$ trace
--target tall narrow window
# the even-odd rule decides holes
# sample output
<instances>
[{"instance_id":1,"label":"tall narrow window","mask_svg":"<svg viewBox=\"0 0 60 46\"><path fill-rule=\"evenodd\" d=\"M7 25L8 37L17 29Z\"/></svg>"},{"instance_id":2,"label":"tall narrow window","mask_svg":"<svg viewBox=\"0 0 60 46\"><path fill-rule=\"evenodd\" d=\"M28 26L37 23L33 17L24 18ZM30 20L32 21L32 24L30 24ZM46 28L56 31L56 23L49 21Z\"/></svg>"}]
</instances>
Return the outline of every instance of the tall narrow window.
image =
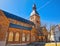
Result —
<instances>
[{"instance_id":1,"label":"tall narrow window","mask_svg":"<svg viewBox=\"0 0 60 46\"><path fill-rule=\"evenodd\" d=\"M15 35L15 41L19 41L19 33L18 31Z\"/></svg>"},{"instance_id":2,"label":"tall narrow window","mask_svg":"<svg viewBox=\"0 0 60 46\"><path fill-rule=\"evenodd\" d=\"M28 33L26 38L28 42L30 39L30 34L29 35Z\"/></svg>"},{"instance_id":3,"label":"tall narrow window","mask_svg":"<svg viewBox=\"0 0 60 46\"><path fill-rule=\"evenodd\" d=\"M8 41L13 41L13 32L10 32L8 37Z\"/></svg>"},{"instance_id":4,"label":"tall narrow window","mask_svg":"<svg viewBox=\"0 0 60 46\"><path fill-rule=\"evenodd\" d=\"M0 31L1 29L1 24L0 26Z\"/></svg>"},{"instance_id":5,"label":"tall narrow window","mask_svg":"<svg viewBox=\"0 0 60 46\"><path fill-rule=\"evenodd\" d=\"M59 43L60 41L60 36L59 38Z\"/></svg>"},{"instance_id":6,"label":"tall narrow window","mask_svg":"<svg viewBox=\"0 0 60 46\"><path fill-rule=\"evenodd\" d=\"M35 36L32 36L32 40L35 41Z\"/></svg>"},{"instance_id":7,"label":"tall narrow window","mask_svg":"<svg viewBox=\"0 0 60 46\"><path fill-rule=\"evenodd\" d=\"M22 41L25 41L25 34L23 32L22 37Z\"/></svg>"}]
</instances>

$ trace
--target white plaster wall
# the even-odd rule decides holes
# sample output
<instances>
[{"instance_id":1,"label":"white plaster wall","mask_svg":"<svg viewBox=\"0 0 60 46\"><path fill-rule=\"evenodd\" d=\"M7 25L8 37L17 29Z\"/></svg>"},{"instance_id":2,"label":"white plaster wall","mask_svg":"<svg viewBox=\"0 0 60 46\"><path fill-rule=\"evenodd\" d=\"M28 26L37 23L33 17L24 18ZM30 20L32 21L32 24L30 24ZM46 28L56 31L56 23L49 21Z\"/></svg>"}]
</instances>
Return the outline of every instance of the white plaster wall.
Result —
<instances>
[{"instance_id":1,"label":"white plaster wall","mask_svg":"<svg viewBox=\"0 0 60 46\"><path fill-rule=\"evenodd\" d=\"M51 35L50 37L50 41L55 41L54 36L55 35Z\"/></svg>"},{"instance_id":2,"label":"white plaster wall","mask_svg":"<svg viewBox=\"0 0 60 46\"><path fill-rule=\"evenodd\" d=\"M56 42L57 41L59 41L60 33L60 31L55 31Z\"/></svg>"}]
</instances>

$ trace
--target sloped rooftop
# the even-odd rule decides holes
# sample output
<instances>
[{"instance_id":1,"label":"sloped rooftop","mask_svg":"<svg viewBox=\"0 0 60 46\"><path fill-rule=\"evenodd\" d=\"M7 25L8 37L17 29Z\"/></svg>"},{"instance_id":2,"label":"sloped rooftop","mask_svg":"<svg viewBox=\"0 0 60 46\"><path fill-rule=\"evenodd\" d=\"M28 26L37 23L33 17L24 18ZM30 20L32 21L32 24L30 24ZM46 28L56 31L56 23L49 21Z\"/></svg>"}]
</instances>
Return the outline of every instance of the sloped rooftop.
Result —
<instances>
[{"instance_id":1,"label":"sloped rooftop","mask_svg":"<svg viewBox=\"0 0 60 46\"><path fill-rule=\"evenodd\" d=\"M2 11L5 15L8 19L9 18L20 21L26 23L33 25L34 25L34 23L28 20L21 17L15 15L7 12L3 10Z\"/></svg>"}]
</instances>

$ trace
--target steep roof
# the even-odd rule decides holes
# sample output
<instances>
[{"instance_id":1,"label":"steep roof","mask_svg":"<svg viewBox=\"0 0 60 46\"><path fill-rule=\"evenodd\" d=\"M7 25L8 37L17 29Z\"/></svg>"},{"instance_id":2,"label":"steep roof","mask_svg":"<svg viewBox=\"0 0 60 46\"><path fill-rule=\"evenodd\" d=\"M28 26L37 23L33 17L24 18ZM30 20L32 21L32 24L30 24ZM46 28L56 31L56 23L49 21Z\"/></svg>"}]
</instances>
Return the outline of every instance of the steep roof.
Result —
<instances>
[{"instance_id":1,"label":"steep roof","mask_svg":"<svg viewBox=\"0 0 60 46\"><path fill-rule=\"evenodd\" d=\"M36 14L38 17L39 15L36 9L36 6L37 5L33 4L33 9L30 15L31 16Z\"/></svg>"},{"instance_id":2,"label":"steep roof","mask_svg":"<svg viewBox=\"0 0 60 46\"><path fill-rule=\"evenodd\" d=\"M35 15L39 15L37 11L35 10L33 10L30 15L31 16L37 14Z\"/></svg>"},{"instance_id":3,"label":"steep roof","mask_svg":"<svg viewBox=\"0 0 60 46\"><path fill-rule=\"evenodd\" d=\"M16 20L26 23L33 25L34 25L34 23L21 17L15 15L7 12L3 10L2 11L5 15L7 18L15 19Z\"/></svg>"}]
</instances>

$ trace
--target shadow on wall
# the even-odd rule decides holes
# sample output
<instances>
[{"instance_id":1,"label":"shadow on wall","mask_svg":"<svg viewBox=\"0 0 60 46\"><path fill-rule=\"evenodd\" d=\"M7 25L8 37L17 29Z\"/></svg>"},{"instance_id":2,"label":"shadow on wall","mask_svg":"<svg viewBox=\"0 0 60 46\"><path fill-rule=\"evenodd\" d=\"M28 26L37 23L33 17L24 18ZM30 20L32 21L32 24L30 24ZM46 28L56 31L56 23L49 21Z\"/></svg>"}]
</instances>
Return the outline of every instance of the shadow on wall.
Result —
<instances>
[{"instance_id":1,"label":"shadow on wall","mask_svg":"<svg viewBox=\"0 0 60 46\"><path fill-rule=\"evenodd\" d=\"M28 46L45 46L45 43L47 42L34 42L27 45Z\"/></svg>"}]
</instances>

